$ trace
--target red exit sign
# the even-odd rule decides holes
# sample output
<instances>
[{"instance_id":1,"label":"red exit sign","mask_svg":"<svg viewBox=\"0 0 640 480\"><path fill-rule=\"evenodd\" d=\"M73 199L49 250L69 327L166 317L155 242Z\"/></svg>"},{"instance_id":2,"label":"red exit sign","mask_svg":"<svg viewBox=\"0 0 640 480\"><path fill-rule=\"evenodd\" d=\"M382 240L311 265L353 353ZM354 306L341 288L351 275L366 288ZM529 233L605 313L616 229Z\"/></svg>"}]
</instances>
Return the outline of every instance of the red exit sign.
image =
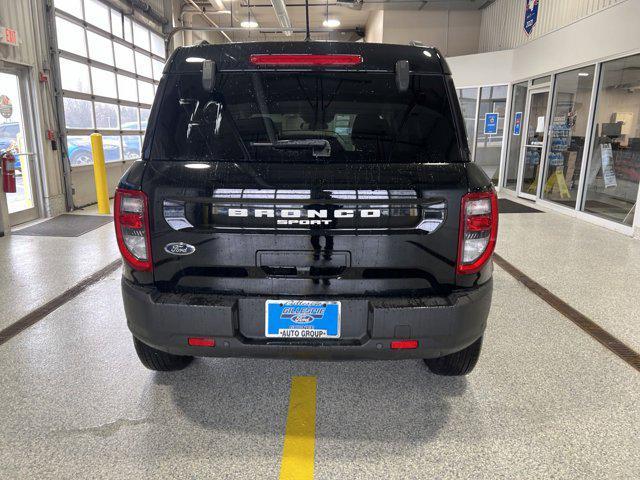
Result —
<instances>
[{"instance_id":1,"label":"red exit sign","mask_svg":"<svg viewBox=\"0 0 640 480\"><path fill-rule=\"evenodd\" d=\"M0 26L0 43L16 46L18 45L18 38L17 31L9 27L4 27Z\"/></svg>"}]
</instances>

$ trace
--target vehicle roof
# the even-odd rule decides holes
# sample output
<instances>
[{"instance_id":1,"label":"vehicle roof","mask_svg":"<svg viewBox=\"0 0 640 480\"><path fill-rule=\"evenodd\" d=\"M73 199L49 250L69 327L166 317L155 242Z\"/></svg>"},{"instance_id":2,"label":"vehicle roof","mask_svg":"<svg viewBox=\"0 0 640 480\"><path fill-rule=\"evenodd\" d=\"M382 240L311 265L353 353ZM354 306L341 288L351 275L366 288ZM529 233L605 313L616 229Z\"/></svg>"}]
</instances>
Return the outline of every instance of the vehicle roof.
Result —
<instances>
[{"instance_id":1,"label":"vehicle roof","mask_svg":"<svg viewBox=\"0 0 640 480\"><path fill-rule=\"evenodd\" d=\"M251 54L353 54L362 56L363 60L361 65L321 68L323 70L360 71L379 71L394 72L397 60L408 60L412 72L421 73L450 74L446 61L436 48L401 45L346 42L253 42L218 44L219 45L204 44L186 47L180 47L173 52L165 67L164 73L178 73L201 72L202 62L186 61L190 58L212 60L216 62L216 70L227 71L270 70L269 67L258 67L249 61ZM296 66L295 70L305 70L318 69L318 67L304 67Z\"/></svg>"}]
</instances>

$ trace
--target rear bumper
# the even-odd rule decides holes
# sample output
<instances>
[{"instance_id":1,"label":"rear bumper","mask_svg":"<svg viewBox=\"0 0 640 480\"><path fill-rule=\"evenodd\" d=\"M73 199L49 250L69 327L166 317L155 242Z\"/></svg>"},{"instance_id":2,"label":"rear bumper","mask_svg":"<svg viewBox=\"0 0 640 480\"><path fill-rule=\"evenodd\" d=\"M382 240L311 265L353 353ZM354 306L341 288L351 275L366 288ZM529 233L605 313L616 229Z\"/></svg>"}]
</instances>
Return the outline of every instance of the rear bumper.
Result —
<instances>
[{"instance_id":1,"label":"rear bumper","mask_svg":"<svg viewBox=\"0 0 640 480\"><path fill-rule=\"evenodd\" d=\"M454 293L445 297L362 299L340 298L343 308L344 340L305 342L264 338L264 307L266 298L187 294L162 294L155 290L137 286L122 278L123 300L129 328L135 337L153 347L173 354L218 357L258 357L332 359L384 359L435 358L461 350L483 335L490 307L492 294L492 280L477 288ZM192 347L187 344L187 337L214 337L216 347ZM394 350L390 348L392 341L403 339L418 340L418 349Z\"/></svg>"}]
</instances>

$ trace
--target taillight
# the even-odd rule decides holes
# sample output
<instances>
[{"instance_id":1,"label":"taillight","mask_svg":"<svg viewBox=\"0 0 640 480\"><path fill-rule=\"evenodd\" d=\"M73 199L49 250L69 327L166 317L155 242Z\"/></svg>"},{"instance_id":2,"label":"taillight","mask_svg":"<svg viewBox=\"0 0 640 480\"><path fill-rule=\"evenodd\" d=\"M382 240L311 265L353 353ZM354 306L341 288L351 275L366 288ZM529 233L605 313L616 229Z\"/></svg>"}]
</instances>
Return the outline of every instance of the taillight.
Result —
<instances>
[{"instance_id":1,"label":"taillight","mask_svg":"<svg viewBox=\"0 0 640 480\"><path fill-rule=\"evenodd\" d=\"M254 65L291 66L342 66L357 65L363 62L361 55L342 54L255 54L250 56L250 60Z\"/></svg>"},{"instance_id":2,"label":"taillight","mask_svg":"<svg viewBox=\"0 0 640 480\"><path fill-rule=\"evenodd\" d=\"M461 274L470 274L478 272L492 256L496 244L498 224L498 202L496 193L493 189L489 192L473 193L466 194L462 199L460 223L460 231L457 272Z\"/></svg>"},{"instance_id":3,"label":"taillight","mask_svg":"<svg viewBox=\"0 0 640 480\"><path fill-rule=\"evenodd\" d=\"M117 240L121 254L127 263L137 270L150 271L152 267L149 234L148 204L146 195L140 191L117 189L114 204L114 216Z\"/></svg>"}]
</instances>

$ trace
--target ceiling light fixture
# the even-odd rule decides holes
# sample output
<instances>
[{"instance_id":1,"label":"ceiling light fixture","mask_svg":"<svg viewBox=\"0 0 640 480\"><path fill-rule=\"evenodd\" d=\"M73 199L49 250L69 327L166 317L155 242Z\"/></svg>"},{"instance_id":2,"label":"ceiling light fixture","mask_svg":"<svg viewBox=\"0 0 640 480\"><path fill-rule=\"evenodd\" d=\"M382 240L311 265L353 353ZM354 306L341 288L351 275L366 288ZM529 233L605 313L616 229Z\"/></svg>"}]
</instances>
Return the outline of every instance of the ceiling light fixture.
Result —
<instances>
[{"instance_id":1,"label":"ceiling light fixture","mask_svg":"<svg viewBox=\"0 0 640 480\"><path fill-rule=\"evenodd\" d=\"M329 18L329 5L328 0L326 2L326 12L325 19L322 24L324 27L329 28L336 28L340 26L341 24L340 20L339 20L335 18Z\"/></svg>"},{"instance_id":2,"label":"ceiling light fixture","mask_svg":"<svg viewBox=\"0 0 640 480\"><path fill-rule=\"evenodd\" d=\"M247 20L241 22L241 27L244 28L251 29L258 28L258 25L259 26L257 22L251 19L251 2L252 1L248 0L247 7L248 15Z\"/></svg>"},{"instance_id":3,"label":"ceiling light fixture","mask_svg":"<svg viewBox=\"0 0 640 480\"><path fill-rule=\"evenodd\" d=\"M586 72L580 72L579 71L578 76L583 77L588 77L590 74Z\"/></svg>"}]
</instances>

